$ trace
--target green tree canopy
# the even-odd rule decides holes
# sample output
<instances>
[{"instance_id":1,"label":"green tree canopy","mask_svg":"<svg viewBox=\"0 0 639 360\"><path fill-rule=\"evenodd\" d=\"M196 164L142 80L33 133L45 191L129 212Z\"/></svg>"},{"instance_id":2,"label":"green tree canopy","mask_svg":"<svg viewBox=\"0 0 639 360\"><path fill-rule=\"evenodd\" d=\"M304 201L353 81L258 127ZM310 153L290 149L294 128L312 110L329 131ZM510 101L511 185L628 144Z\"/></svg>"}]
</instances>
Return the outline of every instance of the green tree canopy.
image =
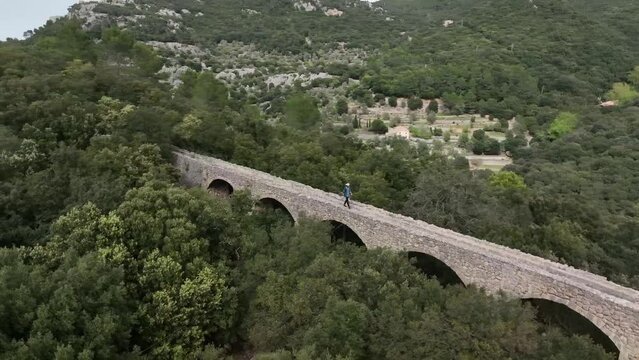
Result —
<instances>
[{"instance_id":1,"label":"green tree canopy","mask_svg":"<svg viewBox=\"0 0 639 360\"><path fill-rule=\"evenodd\" d=\"M490 176L489 182L492 186L505 189L525 189L526 187L524 182L524 178L517 174L513 172L509 171L501 171Z\"/></svg>"},{"instance_id":2,"label":"green tree canopy","mask_svg":"<svg viewBox=\"0 0 639 360\"><path fill-rule=\"evenodd\" d=\"M626 83L614 83L611 90L606 95L608 99L618 101L620 105L625 105L634 101L639 98L639 92Z\"/></svg>"},{"instance_id":3,"label":"green tree canopy","mask_svg":"<svg viewBox=\"0 0 639 360\"><path fill-rule=\"evenodd\" d=\"M638 65L634 67L634 68L630 73L628 77L629 80L635 87L639 87L639 65Z\"/></svg>"},{"instance_id":4,"label":"green tree canopy","mask_svg":"<svg viewBox=\"0 0 639 360\"><path fill-rule=\"evenodd\" d=\"M561 112L553 121L550 126L548 131L550 135L556 138L567 134L574 130L578 122L578 118L576 114L568 112Z\"/></svg>"},{"instance_id":5,"label":"green tree canopy","mask_svg":"<svg viewBox=\"0 0 639 360\"><path fill-rule=\"evenodd\" d=\"M198 75L191 90L192 96L192 104L198 109L213 111L223 109L228 103L228 90L225 85L215 78L214 74L210 72L203 72Z\"/></svg>"},{"instance_id":6,"label":"green tree canopy","mask_svg":"<svg viewBox=\"0 0 639 360\"><path fill-rule=\"evenodd\" d=\"M285 120L288 125L301 130L307 130L317 125L321 120L321 116L315 101L311 96L299 93L290 97L286 103L285 110Z\"/></svg>"}]
</instances>

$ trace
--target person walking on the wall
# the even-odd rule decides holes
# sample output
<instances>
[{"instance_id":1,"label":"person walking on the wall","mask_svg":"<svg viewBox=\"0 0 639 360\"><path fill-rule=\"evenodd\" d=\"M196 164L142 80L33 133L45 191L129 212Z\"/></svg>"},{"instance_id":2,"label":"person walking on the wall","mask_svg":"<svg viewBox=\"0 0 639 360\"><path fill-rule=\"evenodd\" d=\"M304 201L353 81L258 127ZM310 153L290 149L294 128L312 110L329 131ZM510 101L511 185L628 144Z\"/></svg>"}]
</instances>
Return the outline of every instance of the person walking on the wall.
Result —
<instances>
[{"instance_id":1,"label":"person walking on the wall","mask_svg":"<svg viewBox=\"0 0 639 360\"><path fill-rule=\"evenodd\" d=\"M344 206L349 208L350 210L350 204L349 200L352 195L352 192L349 183L346 183L344 188L343 191L343 195L345 199L344 204Z\"/></svg>"}]
</instances>

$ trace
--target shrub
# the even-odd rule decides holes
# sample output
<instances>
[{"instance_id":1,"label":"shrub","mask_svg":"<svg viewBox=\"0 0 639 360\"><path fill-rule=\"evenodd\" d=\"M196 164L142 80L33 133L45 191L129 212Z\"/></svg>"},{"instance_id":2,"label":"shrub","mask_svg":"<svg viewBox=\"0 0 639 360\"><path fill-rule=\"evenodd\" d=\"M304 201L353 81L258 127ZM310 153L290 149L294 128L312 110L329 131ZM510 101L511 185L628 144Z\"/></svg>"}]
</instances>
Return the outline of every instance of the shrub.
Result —
<instances>
[{"instance_id":1,"label":"shrub","mask_svg":"<svg viewBox=\"0 0 639 360\"><path fill-rule=\"evenodd\" d=\"M348 113L348 104L346 100L346 99L341 98L343 99L339 99L336 104L336 113L340 115Z\"/></svg>"},{"instance_id":2,"label":"shrub","mask_svg":"<svg viewBox=\"0 0 639 360\"><path fill-rule=\"evenodd\" d=\"M377 94L374 95L374 101L380 104L384 104L386 103L386 99L385 95L377 93Z\"/></svg>"},{"instance_id":3,"label":"shrub","mask_svg":"<svg viewBox=\"0 0 639 360\"><path fill-rule=\"evenodd\" d=\"M436 122L437 118L437 117L436 113L432 112L429 112L427 116L427 120L429 124L434 124Z\"/></svg>"},{"instance_id":4,"label":"shrub","mask_svg":"<svg viewBox=\"0 0 639 360\"><path fill-rule=\"evenodd\" d=\"M462 133L459 138L458 143L458 147L466 149L467 148L470 141L468 134L469 133Z\"/></svg>"},{"instance_id":5,"label":"shrub","mask_svg":"<svg viewBox=\"0 0 639 360\"><path fill-rule=\"evenodd\" d=\"M373 132L382 135L380 134L385 134L388 132L388 128L384 122L380 119L375 119L371 124L369 128L369 130Z\"/></svg>"},{"instance_id":6,"label":"shrub","mask_svg":"<svg viewBox=\"0 0 639 360\"><path fill-rule=\"evenodd\" d=\"M411 136L424 139L428 139L427 140L432 138L432 134L430 130L431 129L422 129L414 126L409 128L411 135Z\"/></svg>"},{"instance_id":7,"label":"shrub","mask_svg":"<svg viewBox=\"0 0 639 360\"><path fill-rule=\"evenodd\" d=\"M434 99L430 101L428 107L428 111L431 112L438 113L439 111L439 107L438 102Z\"/></svg>"},{"instance_id":8,"label":"shrub","mask_svg":"<svg viewBox=\"0 0 639 360\"><path fill-rule=\"evenodd\" d=\"M339 128L339 133L344 134L342 135L346 135L348 134L352 131L352 127L351 127L348 125L344 125Z\"/></svg>"},{"instance_id":9,"label":"shrub","mask_svg":"<svg viewBox=\"0 0 639 360\"><path fill-rule=\"evenodd\" d=\"M415 110L421 109L423 106L423 104L422 99L416 97L412 97L408 99L407 105L409 109L410 110L414 111Z\"/></svg>"}]
</instances>

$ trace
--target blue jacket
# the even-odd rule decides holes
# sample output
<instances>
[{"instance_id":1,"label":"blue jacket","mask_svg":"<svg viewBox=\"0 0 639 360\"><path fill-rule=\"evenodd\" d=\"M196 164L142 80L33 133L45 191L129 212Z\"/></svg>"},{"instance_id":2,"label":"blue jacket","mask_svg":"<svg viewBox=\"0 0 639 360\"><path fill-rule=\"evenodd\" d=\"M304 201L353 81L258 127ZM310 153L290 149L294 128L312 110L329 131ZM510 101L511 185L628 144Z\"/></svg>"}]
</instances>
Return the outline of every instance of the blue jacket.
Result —
<instances>
[{"instance_id":1,"label":"blue jacket","mask_svg":"<svg viewBox=\"0 0 639 360\"><path fill-rule=\"evenodd\" d=\"M343 197L350 198L352 194L351 190L349 186L345 186L343 190L343 194L345 196Z\"/></svg>"}]
</instances>

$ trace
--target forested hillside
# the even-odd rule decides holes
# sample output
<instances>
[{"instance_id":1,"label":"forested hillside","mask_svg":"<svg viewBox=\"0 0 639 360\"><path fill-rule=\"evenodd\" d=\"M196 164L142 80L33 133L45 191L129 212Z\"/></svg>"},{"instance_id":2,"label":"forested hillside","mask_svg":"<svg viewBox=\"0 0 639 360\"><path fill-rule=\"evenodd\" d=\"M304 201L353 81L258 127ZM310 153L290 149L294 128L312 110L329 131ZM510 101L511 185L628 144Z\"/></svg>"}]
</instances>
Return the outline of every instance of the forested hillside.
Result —
<instances>
[{"instance_id":1,"label":"forested hillside","mask_svg":"<svg viewBox=\"0 0 639 360\"><path fill-rule=\"evenodd\" d=\"M584 0L486 1L449 0L445 1L388 0L372 3L353 1L243 1L203 2L140 1L123 5L98 4L92 12L99 15L88 27L89 33L99 37L103 28L118 23L162 52L164 64L163 73L182 77L175 85L218 80L229 88L230 100L223 99L226 89L218 84L216 101L238 109L243 104L254 105L273 122L284 122L300 131L284 131L264 125L256 108L245 108L241 116L220 112L202 117L194 110L178 128L175 143L330 191L337 191L340 183L351 181L358 199L444 226L603 274L623 284L638 286L639 262L637 187L639 175L636 163L637 89L639 82L639 28L632 26L639 7L631 1L605 3ZM523 187L496 186L489 173L470 173L462 162L433 160L433 150L392 141L390 152L346 136L352 119L335 109L339 99L347 98L367 106L386 97L441 98L449 113L478 113L503 120L515 118L515 125L501 128L507 138L500 146L512 154L515 163L510 170L522 177ZM597 108L598 98L620 104L611 110ZM454 187L445 180L453 174L460 182ZM199 78L187 69L206 70ZM179 96L192 96L183 88L177 88ZM341 16L329 16L329 9L342 11ZM480 134L468 142L480 143ZM320 137L313 132L321 125Z\"/></svg>"},{"instance_id":2,"label":"forested hillside","mask_svg":"<svg viewBox=\"0 0 639 360\"><path fill-rule=\"evenodd\" d=\"M404 254L359 248L334 238L328 225L305 220L294 228L278 211L256 211L248 193L220 199L200 190L182 190L169 163L171 146L185 147L336 193L345 181L352 183L355 199L602 274L624 285L639 287L639 137L637 29L631 25L638 6L621 0L599 10L594 1L385 1L373 3L313 0L310 12L290 1L137 1L124 5L94 4L75 6L71 18L48 24L27 40L0 42L0 357L22 359L202 358L211 359L255 355L257 359L452 359L612 359L615 348L540 320L534 308L505 297L492 297L473 287L445 286L421 273ZM502 145L513 155L514 164L502 172L470 171L467 159L449 156L432 146L394 139L363 142L350 134L348 114L338 114L337 100L367 103L389 97L441 97L449 111L476 111L502 119L516 118ZM614 108L597 108L597 97L619 101ZM275 80L293 72L300 76L289 84Z\"/></svg>"},{"instance_id":3,"label":"forested hillside","mask_svg":"<svg viewBox=\"0 0 639 360\"><path fill-rule=\"evenodd\" d=\"M602 4L594 1L510 0L482 1L455 0L445 1L390 0L371 3L352 1L310 1L312 11L295 11L292 1L260 1L256 0L201 2L195 1L138 1L139 5L116 6L102 5L96 10L114 14L128 13L131 25L143 40L180 42L214 50L220 41L254 44L262 51L308 55L298 66L307 67L316 56L320 60L307 71L321 70L337 76L361 77L366 88L391 96L443 97L461 111L477 110L502 118L510 118L516 114L536 116L546 108L560 108L594 103L597 97L603 97L613 83L623 79L636 62L639 52L639 30L631 24L639 9L629 1ZM365 68L322 57L322 51L336 48L341 42L349 49L364 49L370 60ZM342 16L326 16L324 9L340 9ZM445 20L453 21L450 26L442 26ZM268 66L277 68L281 63Z\"/></svg>"}]
</instances>

